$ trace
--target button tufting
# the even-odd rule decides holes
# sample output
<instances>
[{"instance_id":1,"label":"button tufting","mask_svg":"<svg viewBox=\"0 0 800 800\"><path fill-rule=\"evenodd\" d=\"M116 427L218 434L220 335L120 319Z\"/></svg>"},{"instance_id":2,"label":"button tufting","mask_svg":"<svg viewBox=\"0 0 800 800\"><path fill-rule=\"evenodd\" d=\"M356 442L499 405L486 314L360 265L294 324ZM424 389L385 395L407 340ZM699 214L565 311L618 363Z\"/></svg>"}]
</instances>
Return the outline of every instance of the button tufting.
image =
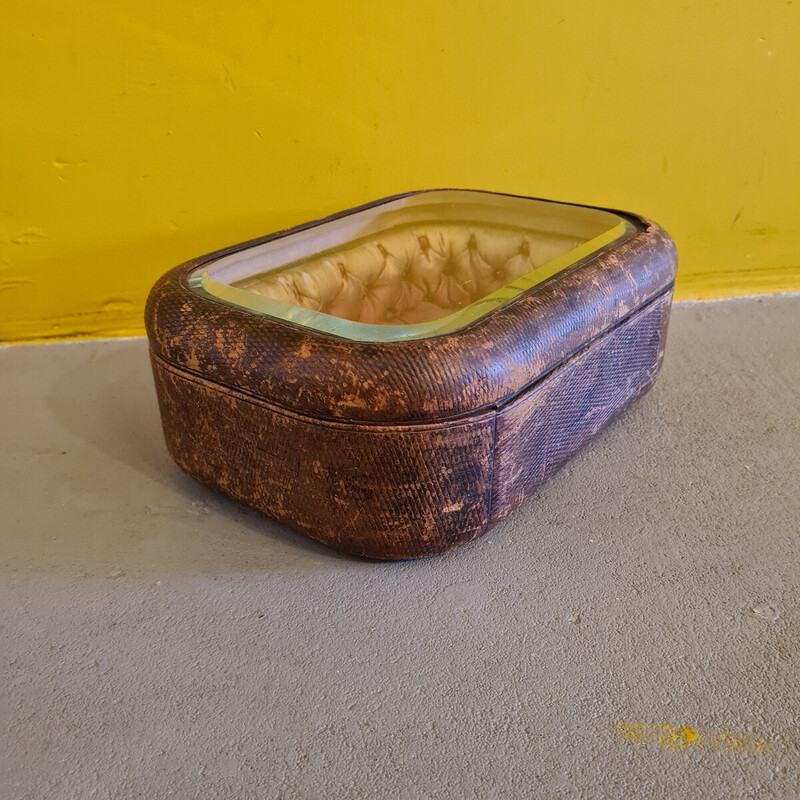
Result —
<instances>
[{"instance_id":1,"label":"button tufting","mask_svg":"<svg viewBox=\"0 0 800 800\"><path fill-rule=\"evenodd\" d=\"M478 231L456 224L438 224L385 232L381 239L348 246L333 257L314 257L273 273L266 272L248 279L245 288L258 294L291 304L349 319L376 324L424 322L447 315L479 299L534 268L532 253L536 246L536 238L531 244L531 234L520 230L487 227Z\"/></svg>"}]
</instances>

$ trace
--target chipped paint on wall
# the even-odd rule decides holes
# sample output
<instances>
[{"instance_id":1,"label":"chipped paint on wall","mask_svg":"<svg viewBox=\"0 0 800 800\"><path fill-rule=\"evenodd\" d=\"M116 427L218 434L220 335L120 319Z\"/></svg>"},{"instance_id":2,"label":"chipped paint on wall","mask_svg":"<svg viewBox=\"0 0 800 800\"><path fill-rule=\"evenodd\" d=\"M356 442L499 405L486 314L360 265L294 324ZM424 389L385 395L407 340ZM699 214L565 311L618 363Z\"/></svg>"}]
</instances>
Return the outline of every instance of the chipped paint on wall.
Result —
<instances>
[{"instance_id":1,"label":"chipped paint on wall","mask_svg":"<svg viewBox=\"0 0 800 800\"><path fill-rule=\"evenodd\" d=\"M142 308L150 285L166 269L193 256L392 193L441 186L478 188L635 210L658 220L675 237L681 257L676 297L699 299L800 288L800 238L795 201L800 178L800 131L799 2L655 3L642 15L640 3L622 0L612 8L589 0L507 3L501 7L408 0L399 16L395 5L357 0L351 3L186 4L125 0L73 4L34 0L7 5L0 30L0 53L8 78L0 88L3 118L0 134L0 341L142 333Z\"/></svg>"}]
</instances>

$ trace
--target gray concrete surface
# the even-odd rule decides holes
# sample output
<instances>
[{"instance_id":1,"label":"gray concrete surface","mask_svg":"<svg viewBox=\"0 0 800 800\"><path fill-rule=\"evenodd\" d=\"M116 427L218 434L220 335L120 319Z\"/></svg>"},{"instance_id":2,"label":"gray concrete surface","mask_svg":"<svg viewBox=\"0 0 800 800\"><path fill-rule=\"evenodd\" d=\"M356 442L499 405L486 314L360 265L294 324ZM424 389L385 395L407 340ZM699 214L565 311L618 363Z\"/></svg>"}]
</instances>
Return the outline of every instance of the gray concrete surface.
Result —
<instances>
[{"instance_id":1,"label":"gray concrete surface","mask_svg":"<svg viewBox=\"0 0 800 800\"><path fill-rule=\"evenodd\" d=\"M419 562L376 564L340 556L201 488L179 472L164 450L143 339L0 349L0 449L4 756L2 798L195 798L798 797L800 780L800 296L679 305L674 311L664 370L655 389L506 522L482 540L450 555Z\"/></svg>"}]
</instances>

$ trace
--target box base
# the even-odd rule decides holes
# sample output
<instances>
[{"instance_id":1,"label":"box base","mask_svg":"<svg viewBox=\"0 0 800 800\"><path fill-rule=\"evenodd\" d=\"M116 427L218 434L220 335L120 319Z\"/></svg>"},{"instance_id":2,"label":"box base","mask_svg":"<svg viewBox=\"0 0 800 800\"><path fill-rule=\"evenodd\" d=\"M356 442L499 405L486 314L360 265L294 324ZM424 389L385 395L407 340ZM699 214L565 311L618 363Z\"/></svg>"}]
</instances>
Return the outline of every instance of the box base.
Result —
<instances>
[{"instance_id":1,"label":"box base","mask_svg":"<svg viewBox=\"0 0 800 800\"><path fill-rule=\"evenodd\" d=\"M152 362L167 447L178 465L193 478L337 550L376 559L418 558L449 550L477 538L512 512L554 472L653 384L662 360L671 298L671 288L594 340L514 398L466 418L424 424L386 425L335 422L304 416L172 366L153 353Z\"/></svg>"}]
</instances>

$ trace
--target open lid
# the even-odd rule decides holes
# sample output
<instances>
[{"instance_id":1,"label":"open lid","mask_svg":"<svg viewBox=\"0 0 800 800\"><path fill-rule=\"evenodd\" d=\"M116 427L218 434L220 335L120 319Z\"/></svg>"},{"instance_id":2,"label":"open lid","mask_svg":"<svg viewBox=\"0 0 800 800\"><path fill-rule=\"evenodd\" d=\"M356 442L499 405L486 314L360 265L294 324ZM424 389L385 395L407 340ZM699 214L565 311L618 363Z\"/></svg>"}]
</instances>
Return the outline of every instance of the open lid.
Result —
<instances>
[{"instance_id":1,"label":"open lid","mask_svg":"<svg viewBox=\"0 0 800 800\"><path fill-rule=\"evenodd\" d=\"M392 425L452 419L495 407L514 397L587 343L669 288L674 280L676 257L670 238L655 223L623 213L483 192L437 190L393 197L196 259L169 272L154 286L147 304L146 325L154 354L173 365L295 413L328 420Z\"/></svg>"}]
</instances>

